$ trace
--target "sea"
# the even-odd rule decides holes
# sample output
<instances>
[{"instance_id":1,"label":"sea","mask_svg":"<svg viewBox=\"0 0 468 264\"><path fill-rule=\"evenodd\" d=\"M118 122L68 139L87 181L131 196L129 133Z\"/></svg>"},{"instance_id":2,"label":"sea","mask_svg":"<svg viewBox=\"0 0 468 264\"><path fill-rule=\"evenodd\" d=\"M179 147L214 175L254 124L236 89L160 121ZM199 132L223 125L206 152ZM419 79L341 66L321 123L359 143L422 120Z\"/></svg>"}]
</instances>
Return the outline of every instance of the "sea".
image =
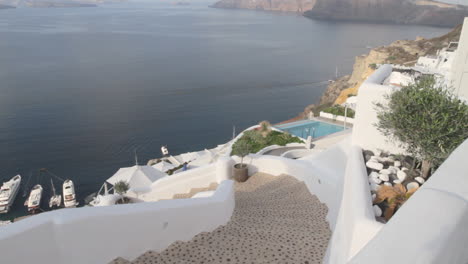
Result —
<instances>
[{"instance_id":1,"label":"sea","mask_svg":"<svg viewBox=\"0 0 468 264\"><path fill-rule=\"evenodd\" d=\"M231 139L234 125L237 132L265 119L273 123L294 117L308 105L317 102L324 91L328 80L335 78L337 68L340 75L350 74L356 56L369 52L370 48L391 43L396 40L438 36L450 31L445 28L399 25L344 23L315 21L293 13L216 9L208 7L213 2L197 2L190 5L176 5L168 1L130 1L117 3L101 4L97 7L67 8L23 8L0 10L0 181L6 181L18 173L23 176L22 186L11 212L0 219L11 219L28 213L23 204L30 189L34 184L42 183L46 197L51 193L51 177L56 188L61 192L61 179L72 179L75 183L78 198L82 204L85 197L99 189L102 183L120 168L135 165L135 155L140 164L161 156L160 147L165 144L172 155L214 147ZM51 173L39 173L40 168L45 168ZM42 209L47 210L48 204L44 199Z\"/></svg>"}]
</instances>

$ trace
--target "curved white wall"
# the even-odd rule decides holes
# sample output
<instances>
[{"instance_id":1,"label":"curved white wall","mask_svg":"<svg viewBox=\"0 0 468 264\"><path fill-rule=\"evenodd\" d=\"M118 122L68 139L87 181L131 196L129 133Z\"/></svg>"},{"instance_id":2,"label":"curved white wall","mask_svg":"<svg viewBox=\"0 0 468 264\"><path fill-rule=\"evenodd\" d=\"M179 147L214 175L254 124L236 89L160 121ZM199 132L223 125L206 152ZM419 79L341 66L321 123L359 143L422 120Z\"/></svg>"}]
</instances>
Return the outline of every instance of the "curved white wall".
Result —
<instances>
[{"instance_id":1,"label":"curved white wall","mask_svg":"<svg viewBox=\"0 0 468 264\"><path fill-rule=\"evenodd\" d=\"M231 180L221 182L214 195L206 198L185 199L102 207L88 207L72 209L63 209L45 213L2 227L0 234L0 262L5 264L16 263L85 264L101 264L106 263L119 256L131 260L149 250L159 251L165 249L172 243L179 240L188 240L201 232L209 232L229 221L235 205L233 185Z\"/></svg>"},{"instance_id":2,"label":"curved white wall","mask_svg":"<svg viewBox=\"0 0 468 264\"><path fill-rule=\"evenodd\" d=\"M151 201L156 201L166 199L172 199L175 194L182 194L189 193L192 188L203 188L207 187L212 183L220 183L223 181L231 178L233 161L230 157L219 157L216 162L201 167L178 173L174 175L164 177L154 182L150 187L151 191L133 197L146 202Z\"/></svg>"},{"instance_id":3,"label":"curved white wall","mask_svg":"<svg viewBox=\"0 0 468 264\"><path fill-rule=\"evenodd\" d=\"M375 220L374 212L372 206L372 200L367 173L363 158L362 149L356 146L352 146L349 152L349 156L346 168L342 193L342 198L339 205L339 212L336 225L330 241L324 263L336 264L345 263L365 246L369 240L373 238L383 225Z\"/></svg>"}]
</instances>

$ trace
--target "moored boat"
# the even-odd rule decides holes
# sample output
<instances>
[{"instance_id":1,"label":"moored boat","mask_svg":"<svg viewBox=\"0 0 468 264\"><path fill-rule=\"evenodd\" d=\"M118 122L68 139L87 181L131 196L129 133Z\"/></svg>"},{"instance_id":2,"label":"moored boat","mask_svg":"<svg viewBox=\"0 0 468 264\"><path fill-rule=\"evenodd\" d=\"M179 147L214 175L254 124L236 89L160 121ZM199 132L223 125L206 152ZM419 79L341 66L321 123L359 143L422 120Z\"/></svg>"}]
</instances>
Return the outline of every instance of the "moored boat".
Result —
<instances>
[{"instance_id":1,"label":"moored boat","mask_svg":"<svg viewBox=\"0 0 468 264\"><path fill-rule=\"evenodd\" d=\"M52 195L49 201L49 207L52 208L57 208L61 206L61 199L62 199L60 194L56 194L55 186L54 185L52 179L50 179L51 181Z\"/></svg>"},{"instance_id":2,"label":"moored boat","mask_svg":"<svg viewBox=\"0 0 468 264\"><path fill-rule=\"evenodd\" d=\"M64 182L63 187L63 189L64 205L66 208L75 207L79 204L76 202L76 198L74 185L72 180L68 179Z\"/></svg>"},{"instance_id":3,"label":"moored boat","mask_svg":"<svg viewBox=\"0 0 468 264\"><path fill-rule=\"evenodd\" d=\"M28 199L27 207L28 205L28 212L33 213L40 209L40 205L42 197L43 189L41 185L40 184L36 184L32 189Z\"/></svg>"},{"instance_id":4,"label":"moored boat","mask_svg":"<svg viewBox=\"0 0 468 264\"><path fill-rule=\"evenodd\" d=\"M2 187L0 189L0 213L8 213L17 195L20 188L21 179L21 175L17 175L8 181L3 183Z\"/></svg>"}]
</instances>

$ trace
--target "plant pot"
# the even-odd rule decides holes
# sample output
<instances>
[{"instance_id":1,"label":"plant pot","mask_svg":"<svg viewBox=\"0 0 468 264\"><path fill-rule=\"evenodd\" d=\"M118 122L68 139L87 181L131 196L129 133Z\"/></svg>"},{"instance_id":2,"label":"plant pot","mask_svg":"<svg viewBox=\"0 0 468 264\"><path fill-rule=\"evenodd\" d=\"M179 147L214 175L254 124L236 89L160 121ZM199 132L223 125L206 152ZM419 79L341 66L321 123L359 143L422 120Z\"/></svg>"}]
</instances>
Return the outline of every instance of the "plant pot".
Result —
<instances>
[{"instance_id":1,"label":"plant pot","mask_svg":"<svg viewBox=\"0 0 468 264\"><path fill-rule=\"evenodd\" d=\"M247 164L242 164L238 163L240 164L235 164L233 170L233 178L238 182L243 182L247 181L248 177L248 168Z\"/></svg>"}]
</instances>

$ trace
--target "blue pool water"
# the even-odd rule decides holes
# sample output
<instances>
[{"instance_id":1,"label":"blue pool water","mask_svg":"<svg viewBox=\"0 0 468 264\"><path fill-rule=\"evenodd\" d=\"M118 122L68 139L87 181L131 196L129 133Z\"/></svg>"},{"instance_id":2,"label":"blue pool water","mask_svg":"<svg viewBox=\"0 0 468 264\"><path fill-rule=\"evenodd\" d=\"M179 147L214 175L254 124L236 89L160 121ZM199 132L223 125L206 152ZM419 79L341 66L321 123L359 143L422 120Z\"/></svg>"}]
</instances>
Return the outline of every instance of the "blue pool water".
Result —
<instances>
[{"instance_id":1,"label":"blue pool water","mask_svg":"<svg viewBox=\"0 0 468 264\"><path fill-rule=\"evenodd\" d=\"M276 127L281 130L304 139L306 139L309 135L313 138L317 138L325 136L345 130L342 126L339 126L323 122L317 121L300 121L298 122L289 123L277 126Z\"/></svg>"}]
</instances>

